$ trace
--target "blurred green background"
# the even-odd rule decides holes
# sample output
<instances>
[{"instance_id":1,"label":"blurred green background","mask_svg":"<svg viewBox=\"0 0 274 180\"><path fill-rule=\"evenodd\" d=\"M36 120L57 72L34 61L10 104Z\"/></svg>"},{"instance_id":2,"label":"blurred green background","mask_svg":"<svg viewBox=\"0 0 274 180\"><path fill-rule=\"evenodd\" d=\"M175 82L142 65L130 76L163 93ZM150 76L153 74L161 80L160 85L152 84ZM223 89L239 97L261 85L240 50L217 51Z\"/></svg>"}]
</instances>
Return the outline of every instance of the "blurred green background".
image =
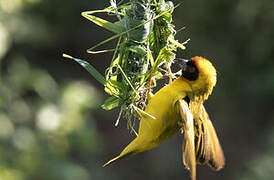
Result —
<instances>
[{"instance_id":1,"label":"blurred green background","mask_svg":"<svg viewBox=\"0 0 274 180\"><path fill-rule=\"evenodd\" d=\"M108 0L97 1L93 0L70 1L62 0L0 0L0 180L51 180L128 179L189 179L188 173L182 165L181 152L182 135L177 135L157 148L128 159L106 168L101 168L102 164L120 152L125 145L135 136L127 130L126 122L122 121L116 129L114 125L118 111L103 112L100 106L106 96L101 85L97 82L78 64L62 58L62 52L87 60L101 72L108 66L112 56L111 54L89 55L85 50L113 34L100 28L80 16L81 11L101 9L109 5ZM177 39L183 41L190 38L186 51L178 52L178 56L186 58L198 55L206 57L214 63L218 71L218 82L213 94L205 104L217 131L226 156L226 168L217 173L212 171L207 167L198 166L198 179L251 180L270 180L274 179L274 61L274 0L268 0L221 0L186 0L182 1L176 0L174 4L182 4L174 11L174 19L177 29L187 27L177 34ZM103 48L113 47L115 43L111 42Z\"/></svg>"}]
</instances>

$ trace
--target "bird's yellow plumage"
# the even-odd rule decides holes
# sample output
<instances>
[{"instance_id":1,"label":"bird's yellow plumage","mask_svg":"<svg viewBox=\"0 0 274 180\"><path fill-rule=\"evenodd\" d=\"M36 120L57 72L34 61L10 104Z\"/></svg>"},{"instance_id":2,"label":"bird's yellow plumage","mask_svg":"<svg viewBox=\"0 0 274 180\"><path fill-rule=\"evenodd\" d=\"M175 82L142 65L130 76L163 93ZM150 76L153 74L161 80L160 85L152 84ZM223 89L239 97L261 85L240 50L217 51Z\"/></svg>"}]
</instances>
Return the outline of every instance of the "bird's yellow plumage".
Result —
<instances>
[{"instance_id":1,"label":"bird's yellow plumage","mask_svg":"<svg viewBox=\"0 0 274 180\"><path fill-rule=\"evenodd\" d=\"M169 84L158 91L155 95L150 98L145 110L150 116L144 116L140 121L138 136L115 158L107 162L104 166L106 166L121 158L125 157L132 154L136 154L153 148L172 136L180 130L184 133L183 161L187 169L191 171L192 180L196 179L196 163L208 164L216 170L218 170L224 166L224 156L213 126L209 118L203 105L203 102L207 99L216 83L216 71L212 64L207 60L201 57L195 57L190 60L177 60L181 67L182 75Z\"/></svg>"},{"instance_id":2,"label":"bird's yellow plumage","mask_svg":"<svg viewBox=\"0 0 274 180\"><path fill-rule=\"evenodd\" d=\"M159 90L156 94L152 96L147 105L145 112L156 118L155 119L151 117L147 116L141 119L139 127L138 135L121 153L118 157L114 158L116 160L130 154L134 154L148 150L153 148L179 131L180 127L178 122L180 121L180 116L179 111L176 110L175 106L177 101L185 97L186 95L185 91L188 86L186 82L182 87L183 80L179 79L175 79L170 85L166 86ZM113 159L104 165L105 166L115 161Z\"/></svg>"}]
</instances>

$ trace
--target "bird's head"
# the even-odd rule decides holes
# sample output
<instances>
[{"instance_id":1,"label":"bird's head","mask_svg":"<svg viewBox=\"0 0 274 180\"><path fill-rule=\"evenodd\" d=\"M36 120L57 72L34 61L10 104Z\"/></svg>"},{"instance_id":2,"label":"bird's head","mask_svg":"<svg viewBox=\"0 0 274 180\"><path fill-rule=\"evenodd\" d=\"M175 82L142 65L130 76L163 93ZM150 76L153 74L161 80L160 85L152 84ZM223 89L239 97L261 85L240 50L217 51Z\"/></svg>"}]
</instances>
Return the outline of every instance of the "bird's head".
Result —
<instances>
[{"instance_id":1,"label":"bird's head","mask_svg":"<svg viewBox=\"0 0 274 180\"><path fill-rule=\"evenodd\" d=\"M211 94L212 90L216 83L216 71L214 67L211 62L204 58L196 56L196 57L191 58L190 60L182 59L176 59L176 64L178 64L181 70L181 74L179 78L187 82L191 88L194 97L201 97L205 100Z\"/></svg>"}]
</instances>

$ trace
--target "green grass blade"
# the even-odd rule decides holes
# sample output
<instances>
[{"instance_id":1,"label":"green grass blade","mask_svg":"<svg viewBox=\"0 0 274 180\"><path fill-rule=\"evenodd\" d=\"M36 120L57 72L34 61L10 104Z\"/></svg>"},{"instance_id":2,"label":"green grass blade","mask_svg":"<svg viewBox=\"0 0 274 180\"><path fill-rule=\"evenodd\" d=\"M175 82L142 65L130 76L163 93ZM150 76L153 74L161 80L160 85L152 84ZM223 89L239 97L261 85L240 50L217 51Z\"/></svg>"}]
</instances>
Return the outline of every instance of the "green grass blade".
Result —
<instances>
[{"instance_id":1,"label":"green grass blade","mask_svg":"<svg viewBox=\"0 0 274 180\"><path fill-rule=\"evenodd\" d=\"M112 52L116 50L114 49L109 49L105 50L91 51L89 49L88 53L93 54L98 54L103 53Z\"/></svg>"},{"instance_id":2,"label":"green grass blade","mask_svg":"<svg viewBox=\"0 0 274 180\"><path fill-rule=\"evenodd\" d=\"M123 28L123 27L119 21L114 23L112 23L101 18L91 15L92 14L101 12L105 12L109 13L111 11L107 10L98 10L94 11L90 11L82 12L81 15L87 19L91 21L99 26L104 28L110 31L118 34L124 31Z\"/></svg>"},{"instance_id":3,"label":"green grass blade","mask_svg":"<svg viewBox=\"0 0 274 180\"><path fill-rule=\"evenodd\" d=\"M117 34L99 43L92 47L87 50L87 53L93 53L93 51L92 50L108 42L117 38L121 36L121 32L120 34Z\"/></svg>"},{"instance_id":4,"label":"green grass blade","mask_svg":"<svg viewBox=\"0 0 274 180\"><path fill-rule=\"evenodd\" d=\"M115 108L121 104L120 99L114 96L112 96L108 98L104 101L104 103L101 107L106 110L110 110L114 108Z\"/></svg>"},{"instance_id":5,"label":"green grass blade","mask_svg":"<svg viewBox=\"0 0 274 180\"><path fill-rule=\"evenodd\" d=\"M126 80L134 92L138 95L137 91L135 89L132 84L123 70L119 64L117 64L118 69L119 68L123 75Z\"/></svg>"},{"instance_id":6,"label":"green grass blade","mask_svg":"<svg viewBox=\"0 0 274 180\"><path fill-rule=\"evenodd\" d=\"M174 38L169 38L168 40L177 47L183 50L187 49L186 48L184 45L185 43L182 44L178 42L179 41L172 39Z\"/></svg>"},{"instance_id":7,"label":"green grass blade","mask_svg":"<svg viewBox=\"0 0 274 180\"><path fill-rule=\"evenodd\" d=\"M153 18L143 22L143 23L140 24L128 30L120 32L120 33L113 36L99 43L92 47L87 50L88 53L92 53L92 50L112 40L122 36L123 35L131 31L140 27L149 22L162 16L167 12L165 11L164 11ZM91 11L83 12L82 15L85 14L88 16L88 14L98 12L110 12L107 10L100 10L96 11ZM173 43L177 43L179 42L175 42ZM177 45L179 46L182 44ZM117 24L119 23L118 21ZM182 48L184 48L183 46Z\"/></svg>"},{"instance_id":8,"label":"green grass blade","mask_svg":"<svg viewBox=\"0 0 274 180\"><path fill-rule=\"evenodd\" d=\"M91 65L87 62L83 60L76 58L73 57L69 55L65 54L63 54L63 57L71 59L77 62L78 63L88 71L95 79L103 85L105 85L106 81L104 77Z\"/></svg>"}]
</instances>

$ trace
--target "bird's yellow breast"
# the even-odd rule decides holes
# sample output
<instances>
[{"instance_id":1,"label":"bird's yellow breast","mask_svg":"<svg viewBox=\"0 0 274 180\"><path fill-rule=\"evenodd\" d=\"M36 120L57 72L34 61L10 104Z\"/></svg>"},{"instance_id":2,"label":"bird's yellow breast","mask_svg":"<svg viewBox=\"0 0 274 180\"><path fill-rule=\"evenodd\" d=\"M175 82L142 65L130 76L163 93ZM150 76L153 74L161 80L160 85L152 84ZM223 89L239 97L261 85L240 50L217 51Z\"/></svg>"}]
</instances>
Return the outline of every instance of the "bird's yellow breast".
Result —
<instances>
[{"instance_id":1,"label":"bird's yellow breast","mask_svg":"<svg viewBox=\"0 0 274 180\"><path fill-rule=\"evenodd\" d=\"M155 145L160 143L169 138L177 132L180 128L178 124L180 120L180 116L179 113L175 107L178 100L184 98L186 95L186 91L190 90L188 85L183 81L177 79L170 84L164 87L155 94L149 101L145 110L146 112L155 117L155 119L148 117L141 119L139 131L139 137L145 137L147 141L155 142Z\"/></svg>"}]
</instances>

